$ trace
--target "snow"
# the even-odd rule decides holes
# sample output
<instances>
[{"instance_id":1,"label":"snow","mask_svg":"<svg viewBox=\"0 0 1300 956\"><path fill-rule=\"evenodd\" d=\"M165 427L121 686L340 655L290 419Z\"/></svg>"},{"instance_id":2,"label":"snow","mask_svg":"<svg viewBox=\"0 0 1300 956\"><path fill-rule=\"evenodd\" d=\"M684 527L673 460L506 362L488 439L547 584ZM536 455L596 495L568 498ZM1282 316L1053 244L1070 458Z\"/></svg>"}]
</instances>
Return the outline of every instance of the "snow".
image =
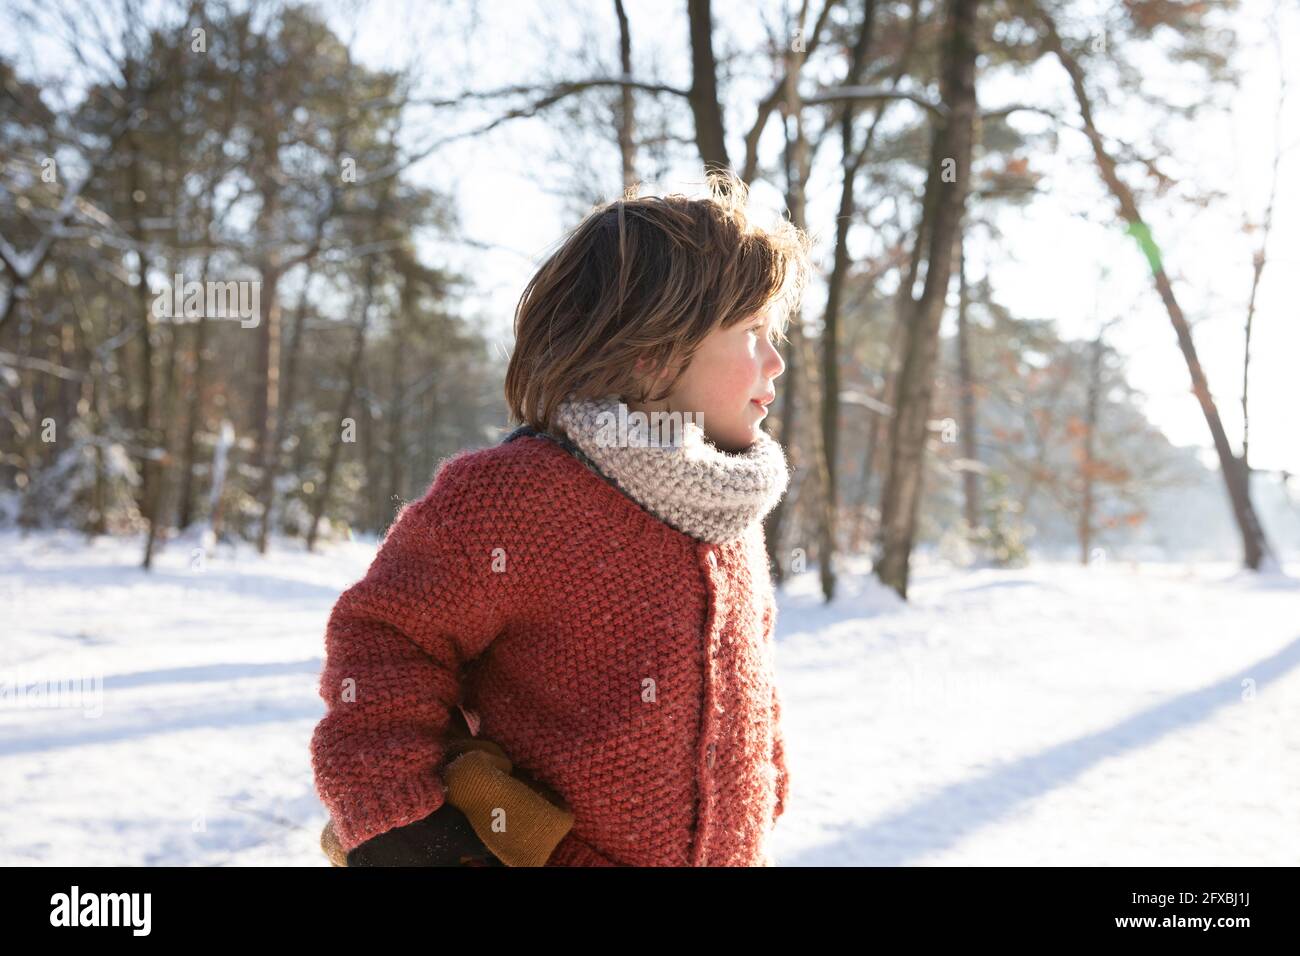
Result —
<instances>
[{"instance_id":1,"label":"snow","mask_svg":"<svg viewBox=\"0 0 1300 956\"><path fill-rule=\"evenodd\" d=\"M780 865L1296 865L1300 850L1300 565L1256 576L1226 564L1035 564L1020 570L967 570L919 561L906 604L874 581L864 563L844 566L835 603L822 605L815 566L791 579L779 600L777 661L792 792L772 845ZM0 535L0 865L327 865L317 842L326 816L314 792L307 742L325 707L316 690L328 612L343 589L364 574L377 546L373 539L336 544L313 556L291 541L274 539L270 556L222 545L210 559L184 541L170 543L150 574L137 567L144 546L140 537L95 540L64 532ZM51 707L17 697L16 687L63 679L72 694Z\"/></svg>"}]
</instances>

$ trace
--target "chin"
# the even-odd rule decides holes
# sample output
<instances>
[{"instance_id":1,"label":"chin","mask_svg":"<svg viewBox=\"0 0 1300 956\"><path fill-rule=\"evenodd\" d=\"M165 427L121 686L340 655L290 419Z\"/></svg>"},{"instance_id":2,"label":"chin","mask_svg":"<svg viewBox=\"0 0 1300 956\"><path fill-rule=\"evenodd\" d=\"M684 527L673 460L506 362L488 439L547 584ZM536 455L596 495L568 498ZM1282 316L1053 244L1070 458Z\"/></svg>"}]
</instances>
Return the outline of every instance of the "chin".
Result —
<instances>
[{"instance_id":1,"label":"chin","mask_svg":"<svg viewBox=\"0 0 1300 956\"><path fill-rule=\"evenodd\" d=\"M755 425L746 431L739 432L743 437L738 438L734 435L713 437L709 440L719 449L731 453L742 453L752 446L758 439L759 426Z\"/></svg>"}]
</instances>

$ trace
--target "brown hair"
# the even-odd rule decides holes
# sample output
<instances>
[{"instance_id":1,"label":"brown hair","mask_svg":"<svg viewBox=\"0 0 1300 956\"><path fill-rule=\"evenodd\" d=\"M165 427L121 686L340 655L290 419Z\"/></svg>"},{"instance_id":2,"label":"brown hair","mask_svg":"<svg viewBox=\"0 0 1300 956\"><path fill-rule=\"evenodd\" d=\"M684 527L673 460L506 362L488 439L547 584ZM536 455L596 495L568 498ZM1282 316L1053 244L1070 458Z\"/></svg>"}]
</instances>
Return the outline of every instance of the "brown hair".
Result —
<instances>
[{"instance_id":1,"label":"brown hair","mask_svg":"<svg viewBox=\"0 0 1300 956\"><path fill-rule=\"evenodd\" d=\"M514 313L516 342L506 375L505 392L512 420L549 430L555 409L565 397L631 396L635 401L659 400L671 391L702 341L714 328L730 326L772 305L774 329L782 340L791 312L797 308L810 271L811 239L785 219L769 230L753 224L746 215L747 185L730 171L708 173L708 197L696 200L677 194L637 197L631 188L623 199L594 208L531 278ZM648 397L643 383L671 368L676 371L660 396Z\"/></svg>"}]
</instances>

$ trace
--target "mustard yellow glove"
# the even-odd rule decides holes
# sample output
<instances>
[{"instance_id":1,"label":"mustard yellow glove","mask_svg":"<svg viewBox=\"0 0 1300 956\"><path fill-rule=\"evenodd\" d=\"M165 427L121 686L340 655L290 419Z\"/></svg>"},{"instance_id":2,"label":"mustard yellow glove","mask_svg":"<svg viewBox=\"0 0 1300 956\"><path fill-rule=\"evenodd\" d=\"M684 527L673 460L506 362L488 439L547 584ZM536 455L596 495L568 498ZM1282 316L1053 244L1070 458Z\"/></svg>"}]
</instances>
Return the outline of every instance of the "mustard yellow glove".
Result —
<instances>
[{"instance_id":1,"label":"mustard yellow glove","mask_svg":"<svg viewBox=\"0 0 1300 956\"><path fill-rule=\"evenodd\" d=\"M446 764L443 773L448 802L463 814L487 849L507 866L543 866L556 846L572 827L574 819L561 795L521 770L513 770L512 763L500 746L491 740L470 735L462 720L454 720L445 744ZM320 836L322 850L333 866L348 866L347 858L330 820Z\"/></svg>"},{"instance_id":2,"label":"mustard yellow glove","mask_svg":"<svg viewBox=\"0 0 1300 956\"><path fill-rule=\"evenodd\" d=\"M321 836L321 847L332 866L347 867L347 856L333 829L332 820L328 820Z\"/></svg>"},{"instance_id":3,"label":"mustard yellow glove","mask_svg":"<svg viewBox=\"0 0 1300 956\"><path fill-rule=\"evenodd\" d=\"M573 826L574 817L559 795L522 772L512 776L512 763L497 746L489 741L478 741L486 746L467 749L448 763L443 773L447 789L447 800L461 810L489 851L508 866L544 866L557 845Z\"/></svg>"}]
</instances>

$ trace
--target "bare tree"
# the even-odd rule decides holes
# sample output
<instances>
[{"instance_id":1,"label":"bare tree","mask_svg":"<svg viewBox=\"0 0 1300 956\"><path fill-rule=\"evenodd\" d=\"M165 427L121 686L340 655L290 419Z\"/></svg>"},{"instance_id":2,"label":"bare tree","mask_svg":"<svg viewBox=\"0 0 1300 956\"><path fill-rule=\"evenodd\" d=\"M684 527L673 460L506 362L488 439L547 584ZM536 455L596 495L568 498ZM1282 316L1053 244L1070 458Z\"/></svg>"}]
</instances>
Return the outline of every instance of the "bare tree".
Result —
<instances>
[{"instance_id":1,"label":"bare tree","mask_svg":"<svg viewBox=\"0 0 1300 956\"><path fill-rule=\"evenodd\" d=\"M944 112L934 125L923 222L929 219L927 259L926 275L920 299L910 304L905 352L898 382L896 413L891 421L891 460L882 503L880 557L875 569L879 579L905 597L922 480L940 323L968 193L977 102L975 86L977 0L947 0L945 14L940 93Z\"/></svg>"},{"instance_id":2,"label":"bare tree","mask_svg":"<svg viewBox=\"0 0 1300 956\"><path fill-rule=\"evenodd\" d=\"M625 188L633 187L637 183L635 134L636 130L634 92L630 86L624 85L620 87L620 108L618 118L618 135L623 174L623 183ZM630 25L622 0L615 0L615 8L619 29L620 66L624 77L632 77Z\"/></svg>"},{"instance_id":3,"label":"bare tree","mask_svg":"<svg viewBox=\"0 0 1300 956\"><path fill-rule=\"evenodd\" d=\"M1283 114L1287 93L1287 84L1280 34L1277 28L1277 9L1275 4L1272 20L1274 28L1272 32L1280 75L1278 96L1274 117L1275 148L1272 163L1269 192L1262 219L1260 243L1252 259L1252 276L1244 326L1244 340L1241 403L1243 420L1240 465L1247 496L1250 492L1251 470L1249 459L1250 427L1249 390L1252 337L1257 295L1267 261L1268 245L1273 222L1281 158L1284 148L1281 142L1283 127Z\"/></svg>"},{"instance_id":4,"label":"bare tree","mask_svg":"<svg viewBox=\"0 0 1300 956\"><path fill-rule=\"evenodd\" d=\"M839 126L841 149L841 190L836 222L836 237L832 270L829 278L821 344L822 360L822 416L821 421L825 515L822 522L819 568L824 599L829 602L834 596L835 583L834 562L836 551L835 530L838 501L837 489L839 421L839 357L838 341L841 305L845 279L849 269L848 235L855 213L855 181L866 152L855 147L854 129L858 100L846 101L840 111ZM856 40L851 50L844 83L851 87L860 83L872 41L876 10L874 0L866 0Z\"/></svg>"},{"instance_id":5,"label":"bare tree","mask_svg":"<svg viewBox=\"0 0 1300 956\"><path fill-rule=\"evenodd\" d=\"M1190 327L1176 297L1150 228L1142 217L1133 193L1117 172L1116 161L1108 149L1095 121L1091 97L1086 88L1084 72L1077 58L1066 49L1052 16L1039 4L1035 8L1037 20L1042 29L1045 44L1068 73L1083 125L1102 179L1118 205L1120 214L1141 246L1150 266L1157 291L1166 309L1191 378L1193 392L1199 403L1211 433L1235 519L1242 539L1245 566L1256 571L1271 551L1253 505L1241 462L1233 452L1195 346Z\"/></svg>"},{"instance_id":6,"label":"bare tree","mask_svg":"<svg viewBox=\"0 0 1300 956\"><path fill-rule=\"evenodd\" d=\"M968 529L973 531L979 526L981 510L979 500L978 471L972 466L978 459L976 440L977 429L976 388L970 352L970 334L968 312L970 298L967 283L964 236L959 238L958 262L959 300L957 315L960 427L960 433L964 463L962 475L964 514Z\"/></svg>"},{"instance_id":7,"label":"bare tree","mask_svg":"<svg viewBox=\"0 0 1300 956\"><path fill-rule=\"evenodd\" d=\"M731 168L726 147L723 119L718 97L716 61L713 49L713 32L711 12L711 0L687 0L691 49L692 81L688 99L695 123L697 142L702 160L706 168Z\"/></svg>"},{"instance_id":8,"label":"bare tree","mask_svg":"<svg viewBox=\"0 0 1300 956\"><path fill-rule=\"evenodd\" d=\"M25 253L19 252L0 234L0 263L10 281L0 308L0 333L13 315L18 304L25 299L30 282L45 263L55 243L65 235L66 226L78 210L81 196L88 184L96 177L115 154L120 143L145 115L140 108L140 102L150 91L132 91L122 98L122 115L107 136L107 144L86 160L86 169L80 178L65 191L60 204L33 247Z\"/></svg>"},{"instance_id":9,"label":"bare tree","mask_svg":"<svg viewBox=\"0 0 1300 956\"><path fill-rule=\"evenodd\" d=\"M318 536L321 519L328 504L344 442L343 433L345 429L344 421L349 418L358 384L374 302L377 269L374 256L365 259L365 273L360 310L360 318L357 322L345 379L346 383L338 417L340 431L331 443L323 472L323 479L314 501L306 544L308 552L314 550ZM374 430L368 426L362 432L369 437Z\"/></svg>"}]
</instances>

